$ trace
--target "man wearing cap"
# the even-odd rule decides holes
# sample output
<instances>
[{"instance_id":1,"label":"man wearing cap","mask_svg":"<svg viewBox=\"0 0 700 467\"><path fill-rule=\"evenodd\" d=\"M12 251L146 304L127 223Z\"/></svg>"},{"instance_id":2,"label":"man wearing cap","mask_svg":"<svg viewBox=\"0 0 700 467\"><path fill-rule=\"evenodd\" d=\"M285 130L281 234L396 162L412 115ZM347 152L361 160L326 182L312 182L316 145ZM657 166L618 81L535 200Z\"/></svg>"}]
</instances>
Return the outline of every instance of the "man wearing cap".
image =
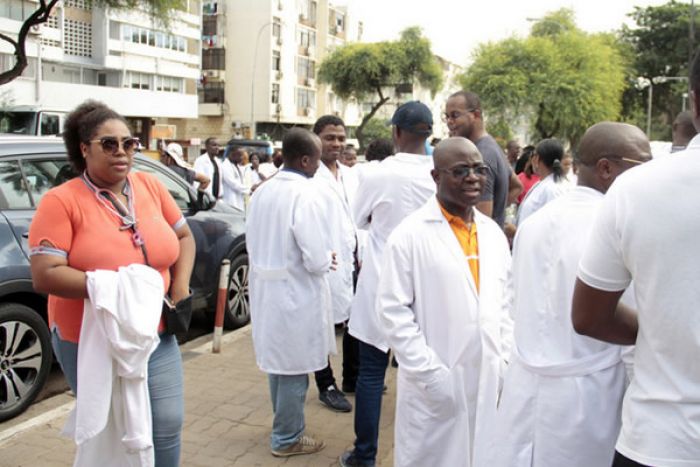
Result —
<instances>
[{"instance_id":1,"label":"man wearing cap","mask_svg":"<svg viewBox=\"0 0 700 467\"><path fill-rule=\"evenodd\" d=\"M352 303L348 332L359 341L359 355L360 365L356 388L356 403L354 425L356 437L353 449L344 453L339 460L342 466L375 466L378 441L380 412L389 347L375 305L381 260L387 238L394 228L407 216L425 203L427 199L435 194L435 184L431 178L432 158L426 155L425 142L432 132L433 119L429 107L417 101L411 101L399 106L392 119L392 134L397 153L381 162L376 169L369 172L363 177L357 190L353 207L353 213L358 228L368 230L368 239L358 280L356 293Z\"/></svg>"},{"instance_id":2,"label":"man wearing cap","mask_svg":"<svg viewBox=\"0 0 700 467\"><path fill-rule=\"evenodd\" d=\"M168 144L165 148L161 150L161 162L184 179L189 184L194 186L194 182L199 182L199 190L204 190L210 184L210 179L205 175L195 171L184 161L183 154L183 149L180 144L172 142Z\"/></svg>"},{"instance_id":3,"label":"man wearing cap","mask_svg":"<svg viewBox=\"0 0 700 467\"><path fill-rule=\"evenodd\" d=\"M446 109L443 117L448 127L450 136L462 136L472 141L477 147L489 169L489 171L480 202L476 206L481 212L492 218L503 228L505 221L505 209L507 205L515 201L522 190L522 184L509 165L501 148L495 140L485 130L482 110L479 97L474 92L458 91L449 97L446 104Z\"/></svg>"}]
</instances>

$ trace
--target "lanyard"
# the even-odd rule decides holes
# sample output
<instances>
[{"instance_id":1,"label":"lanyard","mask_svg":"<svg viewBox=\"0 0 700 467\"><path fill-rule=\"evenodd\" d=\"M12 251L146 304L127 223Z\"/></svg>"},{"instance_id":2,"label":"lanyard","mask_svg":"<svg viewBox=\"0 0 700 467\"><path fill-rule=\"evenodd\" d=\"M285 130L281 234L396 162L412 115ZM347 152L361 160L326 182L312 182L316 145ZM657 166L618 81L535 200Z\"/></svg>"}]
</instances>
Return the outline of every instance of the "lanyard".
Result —
<instances>
[{"instance_id":1,"label":"lanyard","mask_svg":"<svg viewBox=\"0 0 700 467\"><path fill-rule=\"evenodd\" d=\"M144 258L145 264L150 266L146 249L145 244L137 227L137 221L135 216L134 201L135 196L132 192L128 177L126 181L123 192L127 197L128 203L128 207L123 204L110 190L104 189L97 186L91 181L86 171L80 176L87 186L95 195L97 201L120 220L122 224L118 230L131 230L131 236L134 246L140 247Z\"/></svg>"}]
</instances>

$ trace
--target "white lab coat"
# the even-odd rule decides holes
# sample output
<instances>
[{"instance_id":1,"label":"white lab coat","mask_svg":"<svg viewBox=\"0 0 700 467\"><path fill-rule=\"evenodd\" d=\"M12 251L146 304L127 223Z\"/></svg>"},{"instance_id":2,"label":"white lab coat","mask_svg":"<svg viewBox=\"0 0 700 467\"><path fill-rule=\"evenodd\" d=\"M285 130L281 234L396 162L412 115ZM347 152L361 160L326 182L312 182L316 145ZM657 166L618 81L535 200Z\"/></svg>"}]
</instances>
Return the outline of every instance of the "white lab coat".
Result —
<instances>
[{"instance_id":1,"label":"white lab coat","mask_svg":"<svg viewBox=\"0 0 700 467\"><path fill-rule=\"evenodd\" d=\"M621 356L621 347L576 334L571 323L571 303L580 255L587 241L595 214L604 194L590 188L578 186L535 213L520 226L514 242L513 261L515 337L513 356L506 375L497 418L496 443L499 447L487 465L491 467L607 467L611 465L620 425L620 414L626 379Z\"/></svg>"},{"instance_id":2,"label":"white lab coat","mask_svg":"<svg viewBox=\"0 0 700 467\"><path fill-rule=\"evenodd\" d=\"M521 225L527 218L548 203L565 193L567 189L562 179L555 183L553 173L538 182L530 189L520 205L517 215L517 225Z\"/></svg>"},{"instance_id":3,"label":"white lab coat","mask_svg":"<svg viewBox=\"0 0 700 467\"><path fill-rule=\"evenodd\" d=\"M318 186L320 195L319 200L323 205L324 222L322 236L328 239L334 252L336 252L337 266L336 270L329 273L328 278L332 298L334 323L342 323L350 317L350 307L353 295L354 254L357 243L354 222L353 222L348 191L346 189L346 183L350 176L347 168L337 163L340 177L336 179L329 169L322 162L314 177L314 181Z\"/></svg>"},{"instance_id":4,"label":"white lab coat","mask_svg":"<svg viewBox=\"0 0 700 467\"><path fill-rule=\"evenodd\" d=\"M237 166L228 159L225 159L221 165L222 169L223 197L223 201L231 206L241 210L245 210L245 196L249 191L245 184L244 173L247 170L241 166Z\"/></svg>"},{"instance_id":5,"label":"white lab coat","mask_svg":"<svg viewBox=\"0 0 700 467\"><path fill-rule=\"evenodd\" d=\"M210 179L210 183L204 191L213 197L214 171L214 164L215 162L219 169L219 200L223 197L224 192L222 170L222 164L218 157L214 157L214 163L207 153L198 156L194 163L193 168L196 172L201 173L208 177ZM195 182L197 188L199 187L199 183Z\"/></svg>"},{"instance_id":6,"label":"white lab coat","mask_svg":"<svg viewBox=\"0 0 700 467\"><path fill-rule=\"evenodd\" d=\"M250 266L249 285L253 341L258 367L267 374L296 375L312 372L327 367L329 353L335 353L335 339L329 287L327 277L331 264L331 249L325 237L319 233L324 231L322 209L314 182L299 173L283 170L256 190L251 197L246 223L246 240Z\"/></svg>"},{"instance_id":7,"label":"white lab coat","mask_svg":"<svg viewBox=\"0 0 700 467\"><path fill-rule=\"evenodd\" d=\"M358 229L368 229L368 235L355 295L353 299L348 332L354 337L385 352L389 349L375 306L376 292L382 256L386 240L395 227L408 215L423 205L435 192L435 183L430 174L433 164L432 156L403 153L399 153L385 159L370 171L364 173L359 184L353 206L353 214Z\"/></svg>"},{"instance_id":8,"label":"white lab coat","mask_svg":"<svg viewBox=\"0 0 700 467\"><path fill-rule=\"evenodd\" d=\"M433 196L421 209L410 216L391 235L387 244L377 294L377 306L387 337L399 363L397 390L394 457L396 466L441 466L450 467L482 465L480 459L493 448L490 433L496 410L502 373L512 337L510 314L511 295L509 291L510 255L507 241L499 226L489 218L476 211L474 217L478 237L480 288L478 293L462 248L440 209L437 199Z\"/></svg>"},{"instance_id":9,"label":"white lab coat","mask_svg":"<svg viewBox=\"0 0 700 467\"><path fill-rule=\"evenodd\" d=\"M148 387L148 360L160 341L157 330L161 315L164 288L162 277L156 270L144 265L134 264L115 271L98 270L87 273L87 287L90 298L85 300L84 315L78 350L78 390L76 407L67 422L64 433L74 438L77 448L74 466L154 466L154 456L152 440L151 409Z\"/></svg>"}]
</instances>

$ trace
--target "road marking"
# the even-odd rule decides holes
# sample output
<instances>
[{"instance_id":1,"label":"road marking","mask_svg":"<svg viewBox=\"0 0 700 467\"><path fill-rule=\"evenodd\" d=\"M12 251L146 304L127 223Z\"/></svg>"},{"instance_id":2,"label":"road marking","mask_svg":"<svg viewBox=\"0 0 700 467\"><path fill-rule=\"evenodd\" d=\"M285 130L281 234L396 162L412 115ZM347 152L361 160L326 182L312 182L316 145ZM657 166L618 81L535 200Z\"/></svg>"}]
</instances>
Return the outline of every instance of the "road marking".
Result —
<instances>
[{"instance_id":1,"label":"road marking","mask_svg":"<svg viewBox=\"0 0 700 467\"><path fill-rule=\"evenodd\" d=\"M62 405L14 426L1 432L0 433L0 445L16 436L41 425L47 424L69 413L75 407L75 401L73 400Z\"/></svg>"}]
</instances>

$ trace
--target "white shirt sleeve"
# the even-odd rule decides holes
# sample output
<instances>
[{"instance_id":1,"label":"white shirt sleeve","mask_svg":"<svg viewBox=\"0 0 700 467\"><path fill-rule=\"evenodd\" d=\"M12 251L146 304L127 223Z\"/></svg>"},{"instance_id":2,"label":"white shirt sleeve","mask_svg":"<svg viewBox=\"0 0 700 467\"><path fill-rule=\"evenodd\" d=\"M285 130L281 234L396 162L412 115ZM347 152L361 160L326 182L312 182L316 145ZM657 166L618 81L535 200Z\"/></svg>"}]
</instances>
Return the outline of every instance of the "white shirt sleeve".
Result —
<instances>
[{"instance_id":1,"label":"white shirt sleeve","mask_svg":"<svg viewBox=\"0 0 700 467\"><path fill-rule=\"evenodd\" d=\"M599 290L614 292L626 289L631 281L631 275L624 260L623 247L622 227L626 226L623 201L624 193L619 182L611 187L602 203L597 215L585 249L579 263L578 278L588 285Z\"/></svg>"}]
</instances>

